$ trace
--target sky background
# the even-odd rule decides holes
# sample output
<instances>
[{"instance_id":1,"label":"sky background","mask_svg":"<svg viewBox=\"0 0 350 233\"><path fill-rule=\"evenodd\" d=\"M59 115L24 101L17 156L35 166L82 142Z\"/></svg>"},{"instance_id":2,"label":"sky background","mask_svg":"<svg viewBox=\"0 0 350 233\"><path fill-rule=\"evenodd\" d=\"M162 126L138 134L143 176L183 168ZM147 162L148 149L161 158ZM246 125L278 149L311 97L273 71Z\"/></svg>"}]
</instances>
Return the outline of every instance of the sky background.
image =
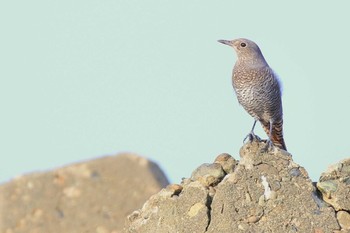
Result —
<instances>
[{"instance_id":1,"label":"sky background","mask_svg":"<svg viewBox=\"0 0 350 233\"><path fill-rule=\"evenodd\" d=\"M157 162L166 173L171 182L179 183L182 177L188 177L195 168L204 162L212 162L218 154L226 152L238 159L242 141L251 128L253 120L238 103L231 86L231 72L236 59L233 49L218 43L217 39L231 39L243 37L253 40L259 45L267 61L279 76L283 85L284 131L286 144L295 162L305 167L313 180L317 180L319 176L329 165L350 157L349 126L350 77L349 73L350 27L349 1L341 0L326 3L318 1L198 1L180 0L176 1L96 0L55 1L41 0L27 1L19 0L0 2L0 98L1 104L0 157L0 182L5 182L17 175L47 170L73 163L123 152L133 152ZM259 124L255 130L259 136L266 138Z\"/></svg>"}]
</instances>

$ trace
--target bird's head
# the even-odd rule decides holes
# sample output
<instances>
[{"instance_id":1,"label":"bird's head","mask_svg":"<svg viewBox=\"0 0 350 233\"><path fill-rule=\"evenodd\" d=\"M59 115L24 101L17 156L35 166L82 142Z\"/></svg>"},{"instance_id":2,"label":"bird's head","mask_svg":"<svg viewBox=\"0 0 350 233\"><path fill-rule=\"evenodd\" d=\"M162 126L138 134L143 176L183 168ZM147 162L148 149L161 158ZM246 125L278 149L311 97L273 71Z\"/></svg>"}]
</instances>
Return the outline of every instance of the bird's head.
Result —
<instances>
[{"instance_id":1,"label":"bird's head","mask_svg":"<svg viewBox=\"0 0 350 233\"><path fill-rule=\"evenodd\" d=\"M240 39L228 40L218 40L218 42L222 43L231 47L233 47L237 54L239 60L258 60L263 59L261 60L265 61L260 49L257 45L257 44L250 40L242 38L238 38Z\"/></svg>"}]
</instances>

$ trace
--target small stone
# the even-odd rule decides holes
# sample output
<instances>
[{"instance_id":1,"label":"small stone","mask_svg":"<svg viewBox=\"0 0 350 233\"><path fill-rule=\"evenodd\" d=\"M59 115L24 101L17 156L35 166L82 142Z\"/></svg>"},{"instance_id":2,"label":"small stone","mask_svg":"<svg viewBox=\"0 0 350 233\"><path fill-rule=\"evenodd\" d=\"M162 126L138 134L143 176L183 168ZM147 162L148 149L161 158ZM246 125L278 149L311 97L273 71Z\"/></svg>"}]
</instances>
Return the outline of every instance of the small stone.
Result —
<instances>
[{"instance_id":1,"label":"small stone","mask_svg":"<svg viewBox=\"0 0 350 233\"><path fill-rule=\"evenodd\" d=\"M187 214L191 217L193 217L197 215L200 211L201 209L205 207L206 206L202 203L197 203L193 205L190 209Z\"/></svg>"},{"instance_id":2,"label":"small stone","mask_svg":"<svg viewBox=\"0 0 350 233\"><path fill-rule=\"evenodd\" d=\"M275 180L271 182L270 185L272 190L277 191L281 188L281 185L279 181Z\"/></svg>"},{"instance_id":3,"label":"small stone","mask_svg":"<svg viewBox=\"0 0 350 233\"><path fill-rule=\"evenodd\" d=\"M250 223L255 223L259 221L260 219L260 217L253 215L255 216L251 216L247 218L247 222Z\"/></svg>"},{"instance_id":4,"label":"small stone","mask_svg":"<svg viewBox=\"0 0 350 233\"><path fill-rule=\"evenodd\" d=\"M139 217L141 213L139 212L141 211L137 210L131 213L131 214L127 216L127 219L131 222L132 222Z\"/></svg>"},{"instance_id":5,"label":"small stone","mask_svg":"<svg viewBox=\"0 0 350 233\"><path fill-rule=\"evenodd\" d=\"M290 170L290 174L292 177L296 177L301 175L301 170L300 172L299 168L293 168Z\"/></svg>"},{"instance_id":6,"label":"small stone","mask_svg":"<svg viewBox=\"0 0 350 233\"><path fill-rule=\"evenodd\" d=\"M236 166L237 162L232 156L226 153L221 153L223 154L218 155L215 160L214 163L218 163L221 164L222 167L226 174L232 173L234 170Z\"/></svg>"},{"instance_id":7,"label":"small stone","mask_svg":"<svg viewBox=\"0 0 350 233\"><path fill-rule=\"evenodd\" d=\"M205 163L200 166L192 173L191 178L193 181L197 180L205 186L213 186L217 184L222 180L225 175L221 165L217 163L209 164Z\"/></svg>"},{"instance_id":8,"label":"small stone","mask_svg":"<svg viewBox=\"0 0 350 233\"><path fill-rule=\"evenodd\" d=\"M265 196L263 195L262 194L259 198L258 202L259 206L265 206Z\"/></svg>"},{"instance_id":9,"label":"small stone","mask_svg":"<svg viewBox=\"0 0 350 233\"><path fill-rule=\"evenodd\" d=\"M339 223L339 224L343 229L350 230L350 214L348 212L344 211L341 211L337 212L337 219Z\"/></svg>"},{"instance_id":10,"label":"small stone","mask_svg":"<svg viewBox=\"0 0 350 233\"><path fill-rule=\"evenodd\" d=\"M183 189L183 187L181 185L177 184L171 184L169 185L165 188L173 193L173 195L174 195L178 196L181 192Z\"/></svg>"},{"instance_id":11,"label":"small stone","mask_svg":"<svg viewBox=\"0 0 350 233\"><path fill-rule=\"evenodd\" d=\"M317 184L317 188L328 198L330 198L332 197L332 193L336 192L338 187L337 183L334 181L326 181L322 182L318 182Z\"/></svg>"},{"instance_id":12,"label":"small stone","mask_svg":"<svg viewBox=\"0 0 350 233\"><path fill-rule=\"evenodd\" d=\"M282 183L283 182L288 182L292 179L290 177L284 176L281 178Z\"/></svg>"},{"instance_id":13,"label":"small stone","mask_svg":"<svg viewBox=\"0 0 350 233\"><path fill-rule=\"evenodd\" d=\"M245 231L249 228L248 224L244 223L242 223L238 225L238 229Z\"/></svg>"},{"instance_id":14,"label":"small stone","mask_svg":"<svg viewBox=\"0 0 350 233\"><path fill-rule=\"evenodd\" d=\"M348 177L343 180L343 181L345 184L350 186L350 177Z\"/></svg>"},{"instance_id":15,"label":"small stone","mask_svg":"<svg viewBox=\"0 0 350 233\"><path fill-rule=\"evenodd\" d=\"M209 186L209 189L208 194L210 197L214 197L214 196L216 192L215 188L211 186Z\"/></svg>"}]
</instances>

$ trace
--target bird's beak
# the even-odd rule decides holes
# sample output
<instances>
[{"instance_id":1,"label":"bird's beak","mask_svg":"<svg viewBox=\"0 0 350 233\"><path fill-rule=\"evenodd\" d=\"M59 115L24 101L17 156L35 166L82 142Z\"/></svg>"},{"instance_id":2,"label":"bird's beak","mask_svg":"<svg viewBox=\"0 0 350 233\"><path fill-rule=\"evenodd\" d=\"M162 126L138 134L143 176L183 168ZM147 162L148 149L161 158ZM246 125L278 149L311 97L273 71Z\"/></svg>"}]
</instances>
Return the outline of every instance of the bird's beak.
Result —
<instances>
[{"instance_id":1,"label":"bird's beak","mask_svg":"<svg viewBox=\"0 0 350 233\"><path fill-rule=\"evenodd\" d=\"M231 46L232 46L232 41L226 40L218 40L218 42L219 42L226 45Z\"/></svg>"}]
</instances>

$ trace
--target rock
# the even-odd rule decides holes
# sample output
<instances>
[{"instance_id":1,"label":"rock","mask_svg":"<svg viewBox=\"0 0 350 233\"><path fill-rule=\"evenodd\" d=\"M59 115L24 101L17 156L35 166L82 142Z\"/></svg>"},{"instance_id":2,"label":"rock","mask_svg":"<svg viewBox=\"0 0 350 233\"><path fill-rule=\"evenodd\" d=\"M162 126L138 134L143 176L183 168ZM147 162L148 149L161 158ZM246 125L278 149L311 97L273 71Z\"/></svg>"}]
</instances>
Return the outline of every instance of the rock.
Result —
<instances>
[{"instance_id":1,"label":"rock","mask_svg":"<svg viewBox=\"0 0 350 233\"><path fill-rule=\"evenodd\" d=\"M226 174L232 173L234 170L237 164L237 161L230 155L226 153L221 153L223 154L218 155L215 160L214 163L219 163L222 167Z\"/></svg>"},{"instance_id":2,"label":"rock","mask_svg":"<svg viewBox=\"0 0 350 233\"><path fill-rule=\"evenodd\" d=\"M345 210L350 211L350 159L346 159L336 164L331 166L323 173L322 173L319 181L316 185L321 192L325 201L330 204L337 210Z\"/></svg>"},{"instance_id":3,"label":"rock","mask_svg":"<svg viewBox=\"0 0 350 233\"><path fill-rule=\"evenodd\" d=\"M295 163L288 152L275 148L263 154L265 143L254 141L243 146L240 151L241 159L230 172L225 172L226 176L221 179L220 167L225 167L216 159L215 163L221 166L206 164L201 166L193 172L191 179L185 179L182 183L182 191L173 196L174 192L164 189L150 198L140 210L126 223L124 233L168 233L209 232L213 233L250 232L322 232L326 233L341 230L337 220L335 210L328 205L322 205L323 201L319 197L313 184L304 168ZM207 176L216 177L217 182L207 183L200 180Z\"/></svg>"},{"instance_id":4,"label":"rock","mask_svg":"<svg viewBox=\"0 0 350 233\"><path fill-rule=\"evenodd\" d=\"M278 149L265 153L261 153L261 149L265 147L264 143L253 142L243 146L240 152L241 160L233 173L216 187L216 192L211 205L211 222L207 232L242 232L241 227L245 225L243 232L314 232L317 228L327 232L339 229L335 216L335 211L331 208L320 208L311 197L315 190L310 179L300 166L293 162L291 156L287 156ZM248 194L249 199L245 198Z\"/></svg>"},{"instance_id":5,"label":"rock","mask_svg":"<svg viewBox=\"0 0 350 233\"><path fill-rule=\"evenodd\" d=\"M176 184L171 184L167 186L166 189L173 193L173 195L179 195L183 189L184 188L180 185Z\"/></svg>"},{"instance_id":6,"label":"rock","mask_svg":"<svg viewBox=\"0 0 350 233\"><path fill-rule=\"evenodd\" d=\"M337 219L339 223L339 224L342 228L346 230L350 230L350 214L348 212L344 211L340 211L338 212L337 213Z\"/></svg>"},{"instance_id":7,"label":"rock","mask_svg":"<svg viewBox=\"0 0 350 233\"><path fill-rule=\"evenodd\" d=\"M191 180L193 181L197 180L201 182L204 186L208 186L215 185L220 182L225 175L225 173L220 164L218 163L209 164L205 163L206 164L203 164L194 171L193 172L191 176Z\"/></svg>"},{"instance_id":8,"label":"rock","mask_svg":"<svg viewBox=\"0 0 350 233\"><path fill-rule=\"evenodd\" d=\"M122 231L126 216L136 209L141 208L143 203L153 194L158 192L161 188L166 186L168 182L164 174L156 164L144 158L130 154L123 154L118 156L106 157L61 168L53 171L22 176L0 186L0 232L8 233L31 232L47 232L54 233L69 232L73 233L88 232L109 233Z\"/></svg>"}]
</instances>

